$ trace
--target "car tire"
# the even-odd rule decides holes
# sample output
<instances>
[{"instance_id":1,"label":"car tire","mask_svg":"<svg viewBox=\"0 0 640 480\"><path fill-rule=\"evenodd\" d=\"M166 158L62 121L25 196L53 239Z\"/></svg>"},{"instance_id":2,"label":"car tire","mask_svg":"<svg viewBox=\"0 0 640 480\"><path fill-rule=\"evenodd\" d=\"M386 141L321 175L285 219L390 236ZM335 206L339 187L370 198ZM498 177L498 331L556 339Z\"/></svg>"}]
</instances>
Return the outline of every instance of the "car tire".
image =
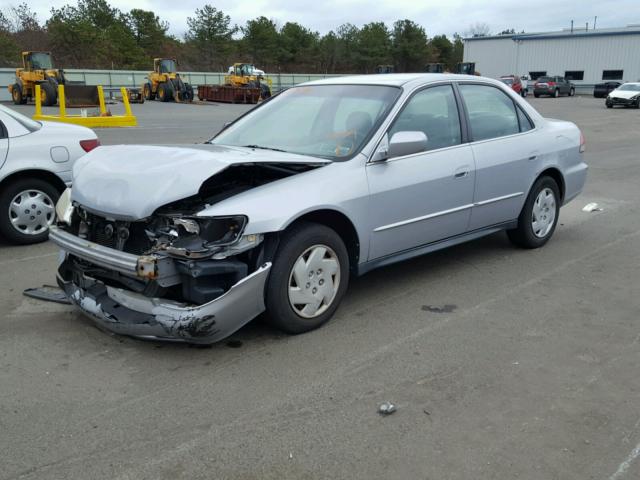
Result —
<instances>
[{"instance_id":1,"label":"car tire","mask_svg":"<svg viewBox=\"0 0 640 480\"><path fill-rule=\"evenodd\" d=\"M606 107L609 108L613 108L613 105L608 103L606 103Z\"/></svg>"},{"instance_id":2,"label":"car tire","mask_svg":"<svg viewBox=\"0 0 640 480\"><path fill-rule=\"evenodd\" d=\"M341 237L332 229L323 225L305 222L294 226L285 232L273 261L265 294L265 300L268 320L271 325L289 334L300 334L316 329L328 321L336 311L347 289L349 277L349 258L347 249ZM294 303L298 298L302 303Z\"/></svg>"},{"instance_id":3,"label":"car tire","mask_svg":"<svg viewBox=\"0 0 640 480\"><path fill-rule=\"evenodd\" d=\"M540 96L540 94L536 93L534 93L534 97L537 98L541 97Z\"/></svg>"},{"instance_id":4,"label":"car tire","mask_svg":"<svg viewBox=\"0 0 640 480\"><path fill-rule=\"evenodd\" d=\"M46 241L48 237L48 227L55 219L55 205L58 200L60 193L52 184L44 180L36 178L23 178L9 184L0 194L0 232L7 241L16 244L31 244ZM26 205L25 209L20 208L29 197L34 198L33 203ZM26 224L18 224L19 218L25 218ZM20 198L20 203L15 201ZM31 207L35 205L35 210Z\"/></svg>"},{"instance_id":5,"label":"car tire","mask_svg":"<svg viewBox=\"0 0 640 480\"><path fill-rule=\"evenodd\" d=\"M521 92L522 97L525 98L527 97L528 91L525 89L524 88Z\"/></svg>"},{"instance_id":6,"label":"car tire","mask_svg":"<svg viewBox=\"0 0 640 480\"><path fill-rule=\"evenodd\" d=\"M573 88L571 88L569 92L569 96L572 97L575 95L575 89Z\"/></svg>"},{"instance_id":7,"label":"car tire","mask_svg":"<svg viewBox=\"0 0 640 480\"><path fill-rule=\"evenodd\" d=\"M534 184L531 189L519 216L517 228L507 231L508 236L512 243L523 248L533 249L541 247L546 244L554 233L559 218L560 198L559 188L555 180L548 176L541 176Z\"/></svg>"},{"instance_id":8,"label":"car tire","mask_svg":"<svg viewBox=\"0 0 640 480\"><path fill-rule=\"evenodd\" d=\"M554 99L555 98L558 98L559 96L559 89L556 89L553 94Z\"/></svg>"}]
</instances>

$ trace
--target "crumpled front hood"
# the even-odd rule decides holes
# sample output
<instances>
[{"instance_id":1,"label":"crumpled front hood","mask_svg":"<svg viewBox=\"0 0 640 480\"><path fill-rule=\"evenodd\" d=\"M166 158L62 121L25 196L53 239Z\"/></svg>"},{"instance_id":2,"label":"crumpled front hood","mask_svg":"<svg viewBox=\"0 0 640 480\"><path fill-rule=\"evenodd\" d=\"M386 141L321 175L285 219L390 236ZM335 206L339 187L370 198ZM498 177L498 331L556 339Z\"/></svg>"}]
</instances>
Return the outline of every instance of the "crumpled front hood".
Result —
<instances>
[{"instance_id":1,"label":"crumpled front hood","mask_svg":"<svg viewBox=\"0 0 640 480\"><path fill-rule=\"evenodd\" d=\"M628 90L621 90L617 89L608 94L612 97L615 97L625 99L630 99L635 96L640 95L640 91Z\"/></svg>"},{"instance_id":2,"label":"crumpled front hood","mask_svg":"<svg viewBox=\"0 0 640 480\"><path fill-rule=\"evenodd\" d=\"M136 220L148 217L159 207L197 194L203 182L233 164L261 162L294 163L330 163L326 160L286 153L202 144L176 147L131 145L105 146L96 148L76 161L73 171L72 200L92 211L99 214L120 219Z\"/></svg>"}]
</instances>

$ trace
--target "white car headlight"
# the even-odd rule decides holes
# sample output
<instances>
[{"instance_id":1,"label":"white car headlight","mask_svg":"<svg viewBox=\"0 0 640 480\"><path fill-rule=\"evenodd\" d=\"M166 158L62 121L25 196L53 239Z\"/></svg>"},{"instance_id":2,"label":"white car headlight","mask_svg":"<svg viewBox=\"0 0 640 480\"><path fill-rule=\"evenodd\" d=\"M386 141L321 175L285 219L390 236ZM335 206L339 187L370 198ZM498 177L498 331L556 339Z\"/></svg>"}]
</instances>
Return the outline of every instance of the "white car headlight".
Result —
<instances>
[{"instance_id":1,"label":"white car headlight","mask_svg":"<svg viewBox=\"0 0 640 480\"><path fill-rule=\"evenodd\" d=\"M71 201L71 189L67 188L60 196L55 208L57 219L57 221L71 225L71 221L74 208Z\"/></svg>"}]
</instances>

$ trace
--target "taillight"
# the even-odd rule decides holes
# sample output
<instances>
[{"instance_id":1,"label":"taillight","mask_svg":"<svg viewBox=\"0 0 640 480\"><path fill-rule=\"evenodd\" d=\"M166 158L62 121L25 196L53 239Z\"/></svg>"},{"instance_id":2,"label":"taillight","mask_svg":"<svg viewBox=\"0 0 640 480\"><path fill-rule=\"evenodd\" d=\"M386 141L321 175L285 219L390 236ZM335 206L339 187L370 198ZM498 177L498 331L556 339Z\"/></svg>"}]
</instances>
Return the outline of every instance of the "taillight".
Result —
<instances>
[{"instance_id":1,"label":"taillight","mask_svg":"<svg viewBox=\"0 0 640 480\"><path fill-rule=\"evenodd\" d=\"M556 82L548 82L548 84L550 87L554 87L556 84Z\"/></svg>"},{"instance_id":2,"label":"taillight","mask_svg":"<svg viewBox=\"0 0 640 480\"><path fill-rule=\"evenodd\" d=\"M582 132L580 132L580 144L579 151L580 153L584 153L586 149L586 143L585 138Z\"/></svg>"},{"instance_id":3,"label":"taillight","mask_svg":"<svg viewBox=\"0 0 640 480\"><path fill-rule=\"evenodd\" d=\"M82 140L79 142L81 147L82 147L85 152L89 152L100 145L100 141L97 139L92 139L88 140Z\"/></svg>"}]
</instances>

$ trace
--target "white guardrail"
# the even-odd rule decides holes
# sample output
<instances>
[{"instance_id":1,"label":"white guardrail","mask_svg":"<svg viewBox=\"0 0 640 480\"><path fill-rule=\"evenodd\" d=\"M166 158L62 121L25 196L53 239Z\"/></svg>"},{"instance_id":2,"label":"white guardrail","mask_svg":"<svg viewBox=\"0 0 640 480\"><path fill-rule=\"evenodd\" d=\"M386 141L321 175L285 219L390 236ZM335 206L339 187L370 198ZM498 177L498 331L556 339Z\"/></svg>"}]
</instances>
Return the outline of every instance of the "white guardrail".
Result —
<instances>
[{"instance_id":1,"label":"white guardrail","mask_svg":"<svg viewBox=\"0 0 640 480\"><path fill-rule=\"evenodd\" d=\"M100 70L64 69L66 78L71 81L81 81L88 85L102 85L106 93L116 92L122 87L133 87L140 88L150 71ZM272 80L272 89L276 92L300 83L332 77L336 77L341 75L305 74L266 74ZM183 80L193 85L194 89L201 84L215 85L224 83L225 73L209 72L179 72ZM15 82L15 68L0 68L0 101L12 101L7 87Z\"/></svg>"},{"instance_id":2,"label":"white guardrail","mask_svg":"<svg viewBox=\"0 0 640 480\"><path fill-rule=\"evenodd\" d=\"M69 81L81 81L88 85L102 85L106 93L110 94L118 92L121 87L135 87L140 88L149 72L145 71L104 70L64 69L65 74ZM342 76L335 74L272 74L266 73L271 80L274 93L297 84L309 81ZM214 85L223 84L225 73L211 72L180 72L182 78L196 89L200 84ZM7 87L15 82L15 68L0 68L0 101L12 101ZM594 85L574 81L577 94L592 95ZM529 94L533 93L533 82L529 81Z\"/></svg>"}]
</instances>

